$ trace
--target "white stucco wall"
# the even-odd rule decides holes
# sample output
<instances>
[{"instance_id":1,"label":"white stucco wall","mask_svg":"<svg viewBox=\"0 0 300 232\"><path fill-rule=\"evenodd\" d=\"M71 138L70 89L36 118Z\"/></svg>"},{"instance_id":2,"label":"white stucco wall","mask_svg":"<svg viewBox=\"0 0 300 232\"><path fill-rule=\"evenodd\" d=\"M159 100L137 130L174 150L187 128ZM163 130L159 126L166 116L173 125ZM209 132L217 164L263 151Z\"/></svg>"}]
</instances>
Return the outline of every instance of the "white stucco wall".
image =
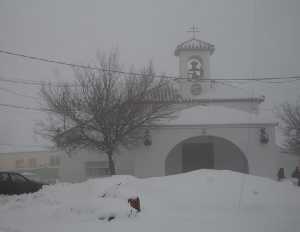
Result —
<instances>
[{"instance_id":1,"label":"white stucco wall","mask_svg":"<svg viewBox=\"0 0 300 232\"><path fill-rule=\"evenodd\" d=\"M106 157L103 155L97 154L97 152L87 151L80 150L82 151L73 152L71 155L63 154L61 161L61 165L59 170L59 174L61 181L66 182L79 182L87 180L85 166L85 162L90 161L105 161Z\"/></svg>"},{"instance_id":2,"label":"white stucco wall","mask_svg":"<svg viewBox=\"0 0 300 232\"><path fill-rule=\"evenodd\" d=\"M279 159L278 158L278 151L275 144L274 125L265 125L270 136L269 144L261 144L259 140L259 130L262 125L259 125L248 128L244 126L207 126L203 127L199 126L190 127L174 127L156 128L151 131L153 140L152 146L146 147L141 146L131 153L135 155L134 166L134 174L139 177L161 176L165 175L165 161L169 153L176 145L189 138L204 135L202 134L213 136L225 138L233 143L241 149L245 155L248 161L249 169L250 174L274 178L276 177Z\"/></svg>"},{"instance_id":3,"label":"white stucco wall","mask_svg":"<svg viewBox=\"0 0 300 232\"><path fill-rule=\"evenodd\" d=\"M60 180L64 182L79 182L87 180L86 167L86 162L108 161L106 154L102 154L96 151L91 151L81 150L74 153L70 156L63 152L61 159L61 164L59 170ZM130 155L130 151L123 152L122 150L117 153L114 156L115 163L116 169L117 174L133 174L133 163L132 158L134 157Z\"/></svg>"},{"instance_id":4,"label":"white stucco wall","mask_svg":"<svg viewBox=\"0 0 300 232\"><path fill-rule=\"evenodd\" d=\"M292 154L286 153L280 153L279 151L279 156L278 169L280 168L284 168L285 174L285 176L289 178L294 170L295 170L296 166L300 167L300 157Z\"/></svg>"},{"instance_id":5,"label":"white stucco wall","mask_svg":"<svg viewBox=\"0 0 300 232\"><path fill-rule=\"evenodd\" d=\"M282 166L282 162L275 142L274 125L253 125L250 127L243 125L221 125L207 126L183 126L157 127L151 129L152 142L152 146L145 146L142 144L129 151L124 149L115 155L115 159L117 174L131 174L141 178L145 177L162 176L166 175L165 164L166 158L171 150L178 144L187 139L204 135L209 136L214 136L224 138L237 146L243 153L247 159L250 174L267 177L275 179L277 174L278 168ZM83 152L75 154L71 157L64 155L61 160L60 175L62 181L75 182L83 181L87 179L85 172L85 161L99 161L106 160L106 156L95 152ZM270 137L269 144L261 144L259 138L261 127L265 127ZM220 144L218 149L219 157L222 155L226 158L226 152L222 148L222 144ZM178 163L179 156L175 156L173 162ZM217 162L226 162L221 159ZM178 170L182 170L179 164Z\"/></svg>"}]
</instances>

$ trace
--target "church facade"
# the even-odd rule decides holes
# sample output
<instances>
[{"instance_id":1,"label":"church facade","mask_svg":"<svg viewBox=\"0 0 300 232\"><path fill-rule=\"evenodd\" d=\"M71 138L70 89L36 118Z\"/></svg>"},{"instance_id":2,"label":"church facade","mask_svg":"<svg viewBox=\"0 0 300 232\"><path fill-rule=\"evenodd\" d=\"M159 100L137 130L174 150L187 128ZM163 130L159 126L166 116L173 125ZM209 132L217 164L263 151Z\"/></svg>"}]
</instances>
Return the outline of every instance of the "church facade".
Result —
<instances>
[{"instance_id":1,"label":"church facade","mask_svg":"<svg viewBox=\"0 0 300 232\"><path fill-rule=\"evenodd\" d=\"M162 120L158 123L150 127L145 127L145 142L131 150L121 149L119 154L115 156L117 174L129 174L139 177L148 177L170 175L200 169L208 169L229 170L266 177L275 178L278 170L284 163L275 140L275 128L277 124L276 120L264 117L260 109L260 105L265 100L264 96L260 96L247 90L238 88L227 83L210 79L210 58L215 50L215 45L193 38L178 45L175 50L175 54L178 58L179 78L173 82L173 88L179 96L177 118L170 120ZM105 157L93 152L78 152L70 157L64 154L61 160L60 175L62 181L78 182L91 177L104 176L108 174L108 164Z\"/></svg>"}]
</instances>

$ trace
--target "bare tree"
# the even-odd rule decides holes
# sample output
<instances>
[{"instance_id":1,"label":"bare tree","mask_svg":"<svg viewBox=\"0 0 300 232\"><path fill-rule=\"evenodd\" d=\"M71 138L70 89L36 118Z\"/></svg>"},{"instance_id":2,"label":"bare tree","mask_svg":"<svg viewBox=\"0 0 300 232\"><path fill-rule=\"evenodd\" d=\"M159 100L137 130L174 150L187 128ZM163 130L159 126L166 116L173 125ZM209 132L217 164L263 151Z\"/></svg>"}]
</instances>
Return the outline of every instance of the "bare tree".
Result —
<instances>
[{"instance_id":1,"label":"bare tree","mask_svg":"<svg viewBox=\"0 0 300 232\"><path fill-rule=\"evenodd\" d=\"M300 155L300 103L294 104L289 103L285 103L280 106L278 110L278 114L281 120L283 121L284 125L282 129L283 129L283 133L285 137L285 141L284 145L285 149L298 155Z\"/></svg>"},{"instance_id":2,"label":"bare tree","mask_svg":"<svg viewBox=\"0 0 300 232\"><path fill-rule=\"evenodd\" d=\"M41 90L41 96L49 111L50 120L44 121L40 130L40 132L52 140L58 148L65 150L69 153L75 150L82 149L95 149L101 154L105 153L108 159L110 172L112 175L116 173L113 156L118 148L122 145L128 147L135 144L140 141L143 136L143 127L154 123L160 119L173 117L174 109L173 105L176 100L177 96L166 80L162 78L158 79L154 77L153 69L151 64L142 70L142 75L128 74L123 73L120 67L117 53L113 52L108 56L103 56L100 60L100 68L79 70L75 70L76 81L72 85L56 86L51 85L43 86Z\"/></svg>"}]
</instances>

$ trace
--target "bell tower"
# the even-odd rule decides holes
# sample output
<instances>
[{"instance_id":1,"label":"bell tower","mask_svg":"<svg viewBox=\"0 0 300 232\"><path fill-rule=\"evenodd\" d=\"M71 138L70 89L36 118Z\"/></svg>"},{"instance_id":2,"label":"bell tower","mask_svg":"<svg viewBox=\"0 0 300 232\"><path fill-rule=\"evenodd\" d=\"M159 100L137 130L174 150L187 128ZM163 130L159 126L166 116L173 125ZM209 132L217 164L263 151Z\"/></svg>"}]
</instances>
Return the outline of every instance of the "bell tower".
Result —
<instances>
[{"instance_id":1,"label":"bell tower","mask_svg":"<svg viewBox=\"0 0 300 232\"><path fill-rule=\"evenodd\" d=\"M181 90L188 88L190 89L190 93L194 96L200 95L201 90L203 86L201 80L202 79L208 79L210 76L210 57L213 53L215 49L214 45L203 41L196 38L196 34L200 31L194 26L187 32L191 32L193 34L192 38L178 45L175 50L175 54L179 59L179 76L186 79L180 81ZM187 81L195 84L188 84Z\"/></svg>"}]
</instances>

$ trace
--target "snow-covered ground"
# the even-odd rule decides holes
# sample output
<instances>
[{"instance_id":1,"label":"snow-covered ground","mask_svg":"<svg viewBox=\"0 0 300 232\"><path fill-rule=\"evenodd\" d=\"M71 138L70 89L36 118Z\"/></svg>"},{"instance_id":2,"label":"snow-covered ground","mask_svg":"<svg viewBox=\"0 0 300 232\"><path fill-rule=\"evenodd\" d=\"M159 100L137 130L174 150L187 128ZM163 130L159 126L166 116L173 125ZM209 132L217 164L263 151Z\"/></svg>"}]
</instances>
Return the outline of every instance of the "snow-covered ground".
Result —
<instances>
[{"instance_id":1,"label":"snow-covered ground","mask_svg":"<svg viewBox=\"0 0 300 232\"><path fill-rule=\"evenodd\" d=\"M235 232L251 231L278 232L300 231L300 188L294 186L287 182L280 183L263 178L226 171L201 170L184 174L165 177L143 179L139 179L129 176L115 176L110 178L96 179L77 184L58 184L51 186L47 186L37 193L17 196L0 196L0 232L19 232L23 231L34 232L40 231L47 232L62 231L66 232L111 231L135 231L144 232L163 231L167 232L186 231L201 231L206 232L210 231ZM131 209L126 198L137 195L141 198L142 211L138 213ZM112 221L106 220L111 216L115 216Z\"/></svg>"}]
</instances>

